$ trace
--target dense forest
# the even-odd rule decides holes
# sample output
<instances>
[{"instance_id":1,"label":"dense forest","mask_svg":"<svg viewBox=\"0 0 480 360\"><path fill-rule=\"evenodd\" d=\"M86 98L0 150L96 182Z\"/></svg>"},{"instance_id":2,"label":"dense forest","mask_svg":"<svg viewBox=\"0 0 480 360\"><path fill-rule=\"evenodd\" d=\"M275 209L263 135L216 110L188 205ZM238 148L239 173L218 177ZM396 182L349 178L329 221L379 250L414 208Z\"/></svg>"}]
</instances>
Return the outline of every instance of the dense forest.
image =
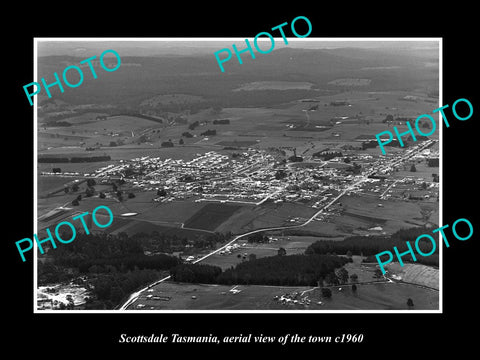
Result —
<instances>
[{"instance_id":1,"label":"dense forest","mask_svg":"<svg viewBox=\"0 0 480 360\"><path fill-rule=\"evenodd\" d=\"M200 283L213 283L229 285L236 284L250 284L267 285L290 286L316 286L318 281L334 274L334 270L351 261L349 258L330 255L310 255L296 254L298 255L280 256L271 256L258 259L252 258L251 260L243 262L222 272L220 267L210 265L188 264L183 264L171 269L170 273L174 281Z\"/></svg>"},{"instance_id":2,"label":"dense forest","mask_svg":"<svg viewBox=\"0 0 480 360\"><path fill-rule=\"evenodd\" d=\"M306 250L305 254L345 254L350 251L353 255L360 255L367 256L367 261L372 261L376 262L375 254L385 251L391 251L393 254L393 247L396 246L400 254L408 249L405 241L409 241L413 249L417 237L423 234L427 234L432 235L436 242L436 252L427 258L416 254L417 262L427 265L433 265L438 266L439 262L438 238L438 234L431 234L431 229L424 227L417 227L419 228L402 229L389 236L351 236L342 241L321 240L311 244ZM423 238L419 242L419 248L425 253L429 253L432 248L432 244L430 240ZM413 261L410 254L402 257L403 262Z\"/></svg>"},{"instance_id":3,"label":"dense forest","mask_svg":"<svg viewBox=\"0 0 480 360\"><path fill-rule=\"evenodd\" d=\"M82 233L77 233L75 240L67 246L59 246L55 249L48 252L51 257L51 261L45 263L39 262L38 269L38 280L40 285L54 283L70 281L84 275L88 275L88 280L80 282L95 295L87 302L87 308L113 308L122 298L141 286L145 285L167 274L169 269L179 264L183 261L177 257L161 254L149 256L145 255L142 243L139 239L131 238L124 233L118 236L103 233L86 235Z\"/></svg>"},{"instance_id":4,"label":"dense forest","mask_svg":"<svg viewBox=\"0 0 480 360\"><path fill-rule=\"evenodd\" d=\"M182 264L175 267L170 270L170 274L173 280L178 282L199 283L215 283L218 277L222 271L220 267L211 265L201 264Z\"/></svg>"},{"instance_id":5,"label":"dense forest","mask_svg":"<svg viewBox=\"0 0 480 360\"><path fill-rule=\"evenodd\" d=\"M269 285L292 286L316 286L318 280L325 277L351 260L349 258L330 255L309 255L297 254L295 255L266 257L252 260L238 264L235 268L226 269L217 279L218 283L223 284L256 284Z\"/></svg>"}]
</instances>

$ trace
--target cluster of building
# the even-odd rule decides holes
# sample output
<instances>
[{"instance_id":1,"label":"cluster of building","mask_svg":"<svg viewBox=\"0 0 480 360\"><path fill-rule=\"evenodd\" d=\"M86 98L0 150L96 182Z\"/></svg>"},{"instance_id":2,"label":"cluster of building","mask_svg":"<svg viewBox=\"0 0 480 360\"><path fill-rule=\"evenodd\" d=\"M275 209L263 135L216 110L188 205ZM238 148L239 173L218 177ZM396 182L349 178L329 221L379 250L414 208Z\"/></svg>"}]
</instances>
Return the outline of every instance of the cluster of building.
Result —
<instances>
[{"instance_id":1,"label":"cluster of building","mask_svg":"<svg viewBox=\"0 0 480 360\"><path fill-rule=\"evenodd\" d=\"M167 201L192 199L198 202L202 201L243 203L259 205L268 200L275 202L299 202L320 209L348 187L350 192L373 191L379 193L384 191L390 184L379 182L379 178L386 179L408 161L420 161L438 157L438 151L433 151L429 148L434 144L435 140L428 140L397 153L392 152L387 156L376 156L366 153L353 153L348 156L351 164L346 164L343 157L338 157L325 161L312 158L308 161L288 163L279 161L267 151L256 149L251 149L228 155L211 151L198 155L191 160L175 159L144 156L128 160L121 160L116 164L110 164L83 176L93 176L101 181L115 178L127 181L135 188L145 191L164 189L166 193L153 199L155 201ZM388 198L390 194L384 193L381 198ZM357 171L352 171L352 164L357 167ZM396 181L407 184L408 180ZM352 183L358 185L351 188Z\"/></svg>"},{"instance_id":2,"label":"cluster of building","mask_svg":"<svg viewBox=\"0 0 480 360\"><path fill-rule=\"evenodd\" d=\"M297 292L293 292L291 293L287 293L280 296L274 296L274 300L282 304L287 305L302 305L307 306L311 304L311 300L309 299L308 295L303 295L303 293Z\"/></svg>"}]
</instances>

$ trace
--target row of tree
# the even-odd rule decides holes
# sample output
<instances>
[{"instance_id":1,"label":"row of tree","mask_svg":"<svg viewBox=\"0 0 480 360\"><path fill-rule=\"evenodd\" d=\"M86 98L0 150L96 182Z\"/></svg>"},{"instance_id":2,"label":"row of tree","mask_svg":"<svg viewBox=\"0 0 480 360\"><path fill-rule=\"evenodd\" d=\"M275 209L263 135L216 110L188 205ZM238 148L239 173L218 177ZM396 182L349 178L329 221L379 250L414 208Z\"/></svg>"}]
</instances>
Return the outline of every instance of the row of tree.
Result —
<instances>
[{"instance_id":1,"label":"row of tree","mask_svg":"<svg viewBox=\"0 0 480 360\"><path fill-rule=\"evenodd\" d=\"M229 285L236 284L252 284L286 286L315 286L324 279L329 282L338 283L339 279L346 281L343 277L339 278L335 273L335 269L340 268L352 259L330 255L311 255L295 254L297 255L272 256L258 259L254 258L223 271L218 266L193 264L183 264L169 270L173 280L181 282L206 283L212 283Z\"/></svg>"},{"instance_id":2,"label":"row of tree","mask_svg":"<svg viewBox=\"0 0 480 360\"><path fill-rule=\"evenodd\" d=\"M90 289L94 296L88 300L87 299L86 309L113 309L127 296L139 288L153 282L159 278L160 274L158 271L146 269L139 270L124 272L114 272L97 274L92 282L92 288Z\"/></svg>"},{"instance_id":3,"label":"row of tree","mask_svg":"<svg viewBox=\"0 0 480 360\"><path fill-rule=\"evenodd\" d=\"M72 163L87 162L91 162L110 161L111 159L112 158L108 155L105 155L101 156L79 157L70 157L72 158L65 157L38 157L38 162L41 163Z\"/></svg>"},{"instance_id":4,"label":"row of tree","mask_svg":"<svg viewBox=\"0 0 480 360\"><path fill-rule=\"evenodd\" d=\"M56 265L72 268L76 268L81 273L88 273L91 266L97 266L99 272L103 272L107 265L115 267L115 271L122 271L133 270L135 267L139 269L148 269L167 270L181 262L178 258L162 254L151 256L146 256L141 241L137 238L130 237L124 233L118 235L104 234L106 233L95 234L91 233L88 235L78 231L75 240L67 246L60 246L54 251L50 252ZM68 238L66 234L61 234L61 238Z\"/></svg>"}]
</instances>

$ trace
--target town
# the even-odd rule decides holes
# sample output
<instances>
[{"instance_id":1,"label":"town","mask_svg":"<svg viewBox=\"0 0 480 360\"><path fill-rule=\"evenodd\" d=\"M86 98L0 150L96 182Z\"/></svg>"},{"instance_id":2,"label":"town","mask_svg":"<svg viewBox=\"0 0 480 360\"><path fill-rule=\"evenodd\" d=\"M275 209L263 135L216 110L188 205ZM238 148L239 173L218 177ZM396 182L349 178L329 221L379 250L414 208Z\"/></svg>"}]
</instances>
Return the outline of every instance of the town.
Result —
<instances>
[{"instance_id":1,"label":"town","mask_svg":"<svg viewBox=\"0 0 480 360\"><path fill-rule=\"evenodd\" d=\"M282 163L276 160L274 156L262 150L252 149L229 157L212 151L202 154L190 161L156 158L147 156L128 160L120 160L118 165L111 164L104 168L100 168L91 173L75 173L43 172L39 175L52 176L68 176L73 175L96 179L100 182L110 183L114 179L121 179L128 183L137 191L148 191L162 189L169 195L153 197L151 201L166 202L192 199L198 202L205 201L227 203L242 203L259 205L269 199L275 202L300 202L310 205L314 208L320 208L347 188L354 192L382 192L383 197L400 196L390 191L393 187L405 184L414 186L428 182L431 189L437 191L439 182L428 179L413 179L406 177L390 183L387 177L408 160L417 161L438 160L438 151L428 150L437 140L427 140L408 149L405 153L376 158L371 155L350 153L327 160L312 157L300 163ZM347 158L362 170L357 172L355 166L339 167L334 166ZM413 196L409 191L402 196Z\"/></svg>"}]
</instances>

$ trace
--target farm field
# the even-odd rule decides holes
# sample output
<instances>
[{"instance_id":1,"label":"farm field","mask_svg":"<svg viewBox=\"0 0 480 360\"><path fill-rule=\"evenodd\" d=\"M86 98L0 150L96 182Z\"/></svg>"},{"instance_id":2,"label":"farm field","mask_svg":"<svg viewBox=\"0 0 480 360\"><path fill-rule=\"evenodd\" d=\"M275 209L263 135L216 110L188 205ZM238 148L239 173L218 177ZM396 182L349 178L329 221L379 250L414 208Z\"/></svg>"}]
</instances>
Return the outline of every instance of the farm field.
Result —
<instances>
[{"instance_id":1,"label":"farm field","mask_svg":"<svg viewBox=\"0 0 480 360\"><path fill-rule=\"evenodd\" d=\"M272 299L274 295L279 295L293 291L302 291L308 289L304 287L293 288L289 287L247 286L237 286L239 292L235 293L230 291L234 286L198 284L179 284L171 282L165 282L151 288L154 291L146 291L134 302L130 305L129 309L138 309L139 304L145 305L144 310L213 310L217 309L228 310L246 310L269 309L275 305ZM168 300L162 300L148 299L147 295L158 296Z\"/></svg>"},{"instance_id":2,"label":"farm field","mask_svg":"<svg viewBox=\"0 0 480 360\"><path fill-rule=\"evenodd\" d=\"M386 266L386 269L390 272L400 277L404 281L409 283L413 283L427 286L432 288L439 289L439 275L440 277L439 269L434 267L417 264L405 264L402 268L399 263L393 262Z\"/></svg>"},{"instance_id":3,"label":"farm field","mask_svg":"<svg viewBox=\"0 0 480 360\"><path fill-rule=\"evenodd\" d=\"M184 226L187 228L194 228L208 230L213 231L221 224L231 217L235 212L241 208L241 206L215 203L209 203L204 206L196 213L190 218L186 221Z\"/></svg>"},{"instance_id":4,"label":"farm field","mask_svg":"<svg viewBox=\"0 0 480 360\"><path fill-rule=\"evenodd\" d=\"M230 230L236 234L263 228L280 226L293 225L289 220L295 217L306 220L316 212L313 208L304 205L293 203L282 203L276 204L267 202L261 205L253 207L245 207L238 211L220 226L215 230L221 232Z\"/></svg>"},{"instance_id":5,"label":"farm field","mask_svg":"<svg viewBox=\"0 0 480 360\"><path fill-rule=\"evenodd\" d=\"M253 82L244 84L240 87L231 91L242 91L263 90L277 90L300 89L311 89L314 84L306 82L281 81L280 81L261 81L257 82Z\"/></svg>"},{"instance_id":6,"label":"farm field","mask_svg":"<svg viewBox=\"0 0 480 360\"><path fill-rule=\"evenodd\" d=\"M303 237L301 236L284 236L286 237L274 236L279 240L266 243L248 243L245 236L242 240L236 241L240 246L229 253L222 254L219 252L201 261L201 264L207 264L219 266L223 269L226 269L244 261L248 261L250 255L254 255L257 259L260 258L270 256L277 256L279 248L284 248L287 255L299 254L303 254L308 246L312 243L321 239L319 238L308 236Z\"/></svg>"},{"instance_id":7,"label":"farm field","mask_svg":"<svg viewBox=\"0 0 480 360\"><path fill-rule=\"evenodd\" d=\"M79 177L71 177L49 176L39 176L37 186L38 194L40 197L45 196L52 192L59 190L63 190L65 184L69 183L76 180L84 180Z\"/></svg>"},{"instance_id":8,"label":"farm field","mask_svg":"<svg viewBox=\"0 0 480 360\"><path fill-rule=\"evenodd\" d=\"M332 288L332 298L327 300L323 298L318 290L312 291L309 296L312 302L322 301L323 305L319 308L323 310L408 310L407 299L412 298L414 305L414 310L438 310L439 306L439 298L438 291L427 289L413 285L400 283L381 283L376 284L358 285L355 293L351 291L351 286L337 286Z\"/></svg>"},{"instance_id":9,"label":"farm field","mask_svg":"<svg viewBox=\"0 0 480 360\"><path fill-rule=\"evenodd\" d=\"M381 200L377 198L353 195L341 197L340 201L344 212L340 215L335 217L333 222L339 226L355 226L355 230L364 230L380 226L385 233L392 233L402 228L424 225L426 222L422 214L422 208L419 204L409 201L393 200L389 199L385 200Z\"/></svg>"},{"instance_id":10,"label":"farm field","mask_svg":"<svg viewBox=\"0 0 480 360\"><path fill-rule=\"evenodd\" d=\"M104 161L100 162L96 162L74 163L37 163L37 169L38 173L43 172L52 172L52 169L56 167L60 168L64 172L68 172L73 173L77 172L82 173L93 173L97 169L104 167L111 164L116 163L113 161ZM39 184L42 180L43 176L39 175L38 178ZM104 155L103 153L95 153L91 156ZM63 178L68 182L69 177Z\"/></svg>"},{"instance_id":11,"label":"farm field","mask_svg":"<svg viewBox=\"0 0 480 360\"><path fill-rule=\"evenodd\" d=\"M158 284L148 291L144 292L130 308L135 308L139 304L143 304L145 310L172 310L176 309L193 310L307 310L408 310L406 302L409 297L414 301L414 310L437 310L439 305L439 294L436 290L423 287L423 284L438 289L438 270L431 267L414 264L409 264L403 269L395 264L391 265L391 270L397 273L406 273L403 279L412 283L387 282L373 277L376 264L361 264L362 256L353 256L353 262L345 264L345 269L351 274L355 273L358 277L357 292L352 291L351 284L331 286L332 299L325 299L318 288L251 285L239 285L229 286L221 285L176 283L169 281ZM242 246L230 255L216 258L210 257L200 263L205 264L214 264L225 269L242 261L236 257L236 252L249 252L253 250ZM307 296L311 301L310 305L292 304L283 304L274 300L274 296L280 296L300 292L302 297ZM261 244L255 248L259 257L274 255L272 250L268 253L270 244ZM165 300L153 300L152 296L160 296ZM165 301L166 297L171 300Z\"/></svg>"},{"instance_id":12,"label":"farm field","mask_svg":"<svg viewBox=\"0 0 480 360\"><path fill-rule=\"evenodd\" d=\"M164 282L143 293L128 309L161 310L256 310L348 310L408 310L406 303L408 298L412 298L415 310L438 310L438 292L413 285L396 283L383 283L363 285L358 285L357 293L352 292L350 286L338 286L332 287L332 299L324 299L319 290L306 287L283 287L277 286L243 285L234 286ZM311 301L310 305L293 304L289 305L275 301L274 297L303 291ZM155 300L155 295L165 300ZM146 297L152 295L151 299Z\"/></svg>"}]
</instances>

